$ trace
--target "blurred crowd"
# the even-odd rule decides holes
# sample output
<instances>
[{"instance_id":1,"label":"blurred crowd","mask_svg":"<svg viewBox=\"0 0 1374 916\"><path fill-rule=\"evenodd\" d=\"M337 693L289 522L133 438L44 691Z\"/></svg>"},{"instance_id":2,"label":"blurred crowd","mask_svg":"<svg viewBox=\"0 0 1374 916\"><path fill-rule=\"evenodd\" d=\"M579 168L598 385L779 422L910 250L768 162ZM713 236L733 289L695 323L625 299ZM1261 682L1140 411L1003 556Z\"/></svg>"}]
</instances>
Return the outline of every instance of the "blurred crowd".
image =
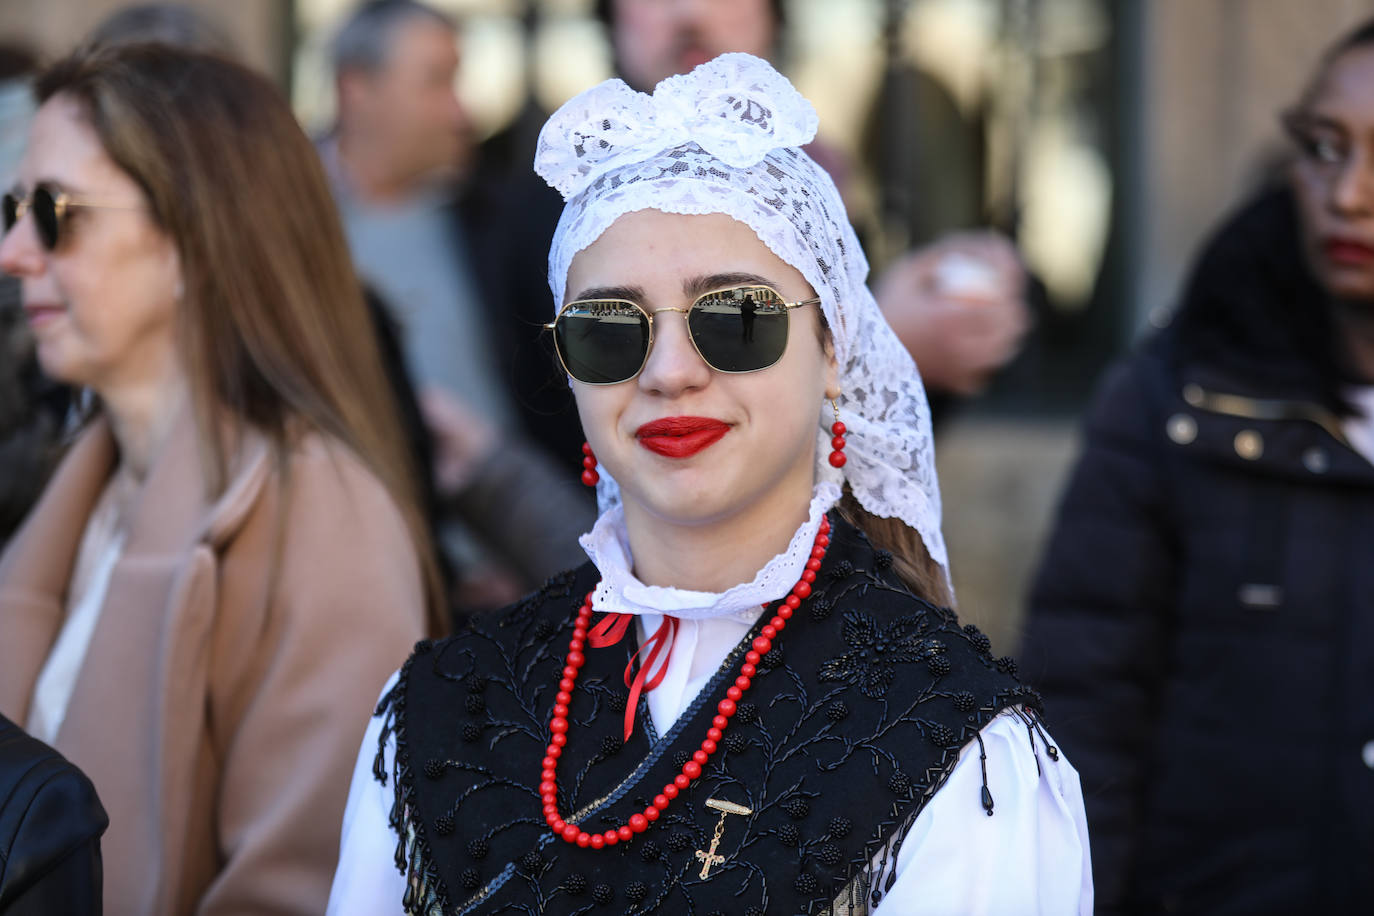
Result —
<instances>
[{"instance_id":1,"label":"blurred crowd","mask_svg":"<svg viewBox=\"0 0 1374 916\"><path fill-rule=\"evenodd\" d=\"M548 254L563 200L529 169L542 112L532 103L506 131L480 141L454 89L463 54L463 23L419 1L371 0L340 22L330 47L337 118L323 135L307 139L276 87L244 66L218 24L175 4L123 8L56 64L17 46L0 46L0 176L6 192L0 264L0 700L0 814L0 912L98 912L134 913L321 912L330 891L344 800L367 709L412 644L510 602L585 558L578 540L596 520L576 410L549 338ZM1198 257L1172 319L1103 377L1032 594L1020 674L1043 693L1055 738L1082 775L1100 913L1374 912L1374 599L1365 562L1374 546L1374 29L1374 25L1339 39L1283 114L1292 162L1226 220ZM939 420L958 401L978 396L1032 333L1036 284L1008 235L986 226L954 174L928 233L869 279L881 309L918 366ZM618 76L640 92L729 50L775 59L788 6L781 1L598 0ZM38 758L71 784L61 818L5 833L7 787ZM854 168L822 126L808 151L843 187ZM25 842L53 849L63 868L18 854Z\"/></svg>"}]
</instances>

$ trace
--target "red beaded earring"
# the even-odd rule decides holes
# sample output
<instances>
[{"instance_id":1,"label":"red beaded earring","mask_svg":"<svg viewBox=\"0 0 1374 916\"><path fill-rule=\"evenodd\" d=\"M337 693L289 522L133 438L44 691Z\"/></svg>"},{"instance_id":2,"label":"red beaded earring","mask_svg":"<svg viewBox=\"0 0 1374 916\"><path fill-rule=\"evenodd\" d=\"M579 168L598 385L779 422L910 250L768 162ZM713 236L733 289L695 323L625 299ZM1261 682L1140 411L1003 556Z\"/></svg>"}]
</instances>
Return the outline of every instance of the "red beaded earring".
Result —
<instances>
[{"instance_id":1,"label":"red beaded earring","mask_svg":"<svg viewBox=\"0 0 1374 916\"><path fill-rule=\"evenodd\" d=\"M584 456L582 462L584 469L581 475L581 479L584 485L591 487L595 487L599 480L599 475L596 470L597 462L589 443L584 442L582 446L582 451Z\"/></svg>"},{"instance_id":2,"label":"red beaded earring","mask_svg":"<svg viewBox=\"0 0 1374 916\"><path fill-rule=\"evenodd\" d=\"M835 420L831 427L833 437L831 441L833 450L830 454L828 459L831 466L838 468L844 467L847 459L843 451L847 445L845 437L846 427L844 423L839 420L838 406L833 398L831 402Z\"/></svg>"}]
</instances>

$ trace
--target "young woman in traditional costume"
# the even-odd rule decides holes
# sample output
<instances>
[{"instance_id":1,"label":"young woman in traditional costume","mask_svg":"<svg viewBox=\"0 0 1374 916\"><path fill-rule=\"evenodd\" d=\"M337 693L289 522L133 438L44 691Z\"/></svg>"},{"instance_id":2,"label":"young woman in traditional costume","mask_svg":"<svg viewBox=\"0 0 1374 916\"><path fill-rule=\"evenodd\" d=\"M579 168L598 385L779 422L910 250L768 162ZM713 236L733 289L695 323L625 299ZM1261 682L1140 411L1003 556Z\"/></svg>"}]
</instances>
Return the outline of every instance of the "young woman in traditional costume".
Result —
<instances>
[{"instance_id":1,"label":"young woman in traditional costume","mask_svg":"<svg viewBox=\"0 0 1374 916\"><path fill-rule=\"evenodd\" d=\"M491 913L1090 913L1090 864L1077 776L1040 725L1038 701L974 627L961 628L950 610L928 408L917 371L864 287L867 265L830 179L799 149L816 130L814 109L764 61L731 53L660 84L651 97L611 80L566 103L543 130L535 167L568 201L550 255L550 282L558 308L552 331L588 437L585 481L596 484L603 512L583 543L591 560L507 611L478 619L452 640L420 645L384 695L356 767L330 912Z\"/></svg>"}]
</instances>

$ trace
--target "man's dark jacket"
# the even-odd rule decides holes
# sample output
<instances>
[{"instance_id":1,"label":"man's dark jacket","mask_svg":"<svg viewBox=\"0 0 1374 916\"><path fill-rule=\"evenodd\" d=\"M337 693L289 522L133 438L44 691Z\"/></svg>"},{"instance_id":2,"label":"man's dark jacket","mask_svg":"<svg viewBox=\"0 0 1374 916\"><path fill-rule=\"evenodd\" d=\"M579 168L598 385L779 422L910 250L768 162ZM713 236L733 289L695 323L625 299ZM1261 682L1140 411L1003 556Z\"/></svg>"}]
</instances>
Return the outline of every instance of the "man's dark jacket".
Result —
<instances>
[{"instance_id":1,"label":"man's dark jacket","mask_svg":"<svg viewBox=\"0 0 1374 916\"><path fill-rule=\"evenodd\" d=\"M1151 339L1106 378L1087 422L1085 449L1072 476L1033 596L1022 661L1025 678L1042 691L1058 738L1081 774L1089 822L1099 912L1239 913L1374 912L1374 467L1346 442L1341 423L1344 373L1330 306L1303 264L1292 199L1275 191L1252 203L1220 231L1201 257L1172 326Z\"/></svg>"}]
</instances>

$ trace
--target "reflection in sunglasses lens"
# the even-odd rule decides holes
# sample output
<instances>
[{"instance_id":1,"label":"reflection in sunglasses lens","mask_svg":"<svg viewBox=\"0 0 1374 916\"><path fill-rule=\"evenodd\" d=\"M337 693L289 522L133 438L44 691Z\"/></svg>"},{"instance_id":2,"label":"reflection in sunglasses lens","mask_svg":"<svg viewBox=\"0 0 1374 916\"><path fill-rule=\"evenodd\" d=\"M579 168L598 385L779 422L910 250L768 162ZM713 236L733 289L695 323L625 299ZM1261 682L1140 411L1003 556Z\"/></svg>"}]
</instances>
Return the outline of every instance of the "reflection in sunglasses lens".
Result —
<instances>
[{"instance_id":1,"label":"reflection in sunglasses lens","mask_svg":"<svg viewBox=\"0 0 1374 916\"><path fill-rule=\"evenodd\" d=\"M649 334L649 319L640 309L625 303L605 301L587 303L565 310L555 325L556 344L568 371L576 380L591 384L609 384L629 380L639 371L647 353Z\"/></svg>"},{"instance_id":2,"label":"reflection in sunglasses lens","mask_svg":"<svg viewBox=\"0 0 1374 916\"><path fill-rule=\"evenodd\" d=\"M728 372L748 372L770 367L780 359L785 348L788 334L788 315L781 298L770 289L753 287L726 291L719 296L700 300L689 315L689 325L694 342L705 360L717 370Z\"/></svg>"}]
</instances>

